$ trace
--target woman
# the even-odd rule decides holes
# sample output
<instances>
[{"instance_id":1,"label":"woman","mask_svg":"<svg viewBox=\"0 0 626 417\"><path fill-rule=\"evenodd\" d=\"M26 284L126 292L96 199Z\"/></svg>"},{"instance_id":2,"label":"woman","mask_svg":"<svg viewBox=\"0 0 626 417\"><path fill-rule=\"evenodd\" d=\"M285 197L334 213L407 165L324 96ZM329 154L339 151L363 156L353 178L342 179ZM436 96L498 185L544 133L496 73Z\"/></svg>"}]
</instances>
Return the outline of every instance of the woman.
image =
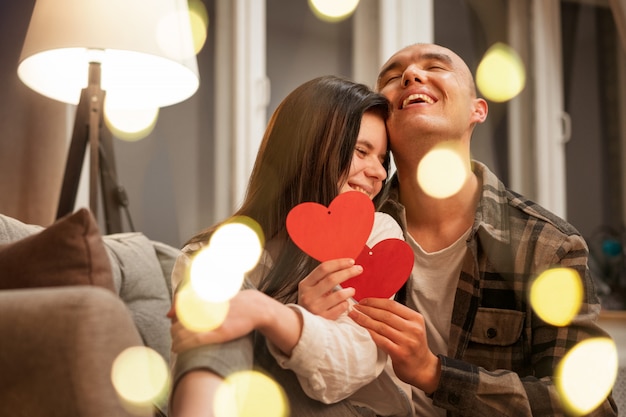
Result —
<instances>
[{"instance_id":1,"label":"woman","mask_svg":"<svg viewBox=\"0 0 626 417\"><path fill-rule=\"evenodd\" d=\"M319 263L300 250L288 236L285 225L288 212L299 203L313 201L327 206L339 193L359 190L375 200L386 178L389 160L385 122L389 112L387 100L364 86L338 77L326 76L304 83L285 98L275 111L267 127L249 182L245 201L233 216L248 216L260 224L267 240L264 253L258 266L248 275L249 282L259 289L243 290L232 299L226 322L213 332L193 333L174 320L172 325L173 351L179 354L174 364L174 388L170 405L172 416L200 415L200 410L210 410L212 400L211 393L223 377L237 370L260 365L274 376L286 390L291 403L292 415L358 415L353 405L368 405L382 415L402 415L406 410L403 396L385 373L377 382L377 390L384 384L385 396L392 402L373 406L359 399L369 395L358 389L377 379L384 367L386 356L376 348L369 335L347 317L348 299L355 293L352 288L330 291L338 284L359 274L363 270L350 259L340 259ZM173 274L173 287L179 284L194 254L202 248L219 224L198 234L189 240ZM370 247L384 238L403 238L399 226L387 215L376 213L374 227L368 243ZM268 339L257 338L252 357L252 333L256 330ZM289 368L295 373L303 389L294 384L295 376L282 368ZM313 315L304 306L325 317ZM329 405L348 398L352 401ZM302 390L316 401L305 397Z\"/></svg>"}]
</instances>

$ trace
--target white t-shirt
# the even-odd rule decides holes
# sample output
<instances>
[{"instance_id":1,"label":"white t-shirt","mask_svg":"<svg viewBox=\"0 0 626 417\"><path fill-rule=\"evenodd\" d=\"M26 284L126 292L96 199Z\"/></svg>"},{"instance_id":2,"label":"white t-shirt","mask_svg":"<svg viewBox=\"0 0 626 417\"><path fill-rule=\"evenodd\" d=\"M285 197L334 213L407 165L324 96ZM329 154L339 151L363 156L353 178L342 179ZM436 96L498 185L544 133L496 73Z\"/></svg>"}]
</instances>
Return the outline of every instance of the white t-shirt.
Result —
<instances>
[{"instance_id":1,"label":"white t-shirt","mask_svg":"<svg viewBox=\"0 0 626 417\"><path fill-rule=\"evenodd\" d=\"M413 250L414 254L414 263L411 280L407 283L407 305L424 316L426 325L428 345L432 353L447 355L450 328L452 312L462 261L467 248L465 242L470 230L468 229L459 239L448 247L436 252L425 252L417 242L409 235L407 241ZM412 387L412 397L415 415L441 416L445 417L446 413L444 409L433 406L432 401L422 390Z\"/></svg>"}]
</instances>

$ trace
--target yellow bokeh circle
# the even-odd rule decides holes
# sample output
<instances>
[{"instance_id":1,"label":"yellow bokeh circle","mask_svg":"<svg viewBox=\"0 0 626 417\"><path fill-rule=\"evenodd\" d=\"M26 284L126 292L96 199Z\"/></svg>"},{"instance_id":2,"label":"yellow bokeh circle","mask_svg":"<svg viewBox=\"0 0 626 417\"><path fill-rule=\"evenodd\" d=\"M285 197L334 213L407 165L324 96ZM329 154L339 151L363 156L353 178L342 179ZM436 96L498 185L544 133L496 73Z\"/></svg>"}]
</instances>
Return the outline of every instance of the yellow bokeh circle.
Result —
<instances>
[{"instance_id":1,"label":"yellow bokeh circle","mask_svg":"<svg viewBox=\"0 0 626 417\"><path fill-rule=\"evenodd\" d=\"M209 18L208 13L204 4L201 0L189 0L188 4L191 28L194 46L194 51L197 55L205 45L207 39L209 23Z\"/></svg>"},{"instance_id":2,"label":"yellow bokeh circle","mask_svg":"<svg viewBox=\"0 0 626 417\"><path fill-rule=\"evenodd\" d=\"M215 394L214 413L216 417L289 417L289 405L288 400L281 386L268 376L258 371L242 371L230 375L220 386Z\"/></svg>"},{"instance_id":3,"label":"yellow bokeh circle","mask_svg":"<svg viewBox=\"0 0 626 417\"><path fill-rule=\"evenodd\" d=\"M232 298L240 289L246 273L255 267L259 260L263 250L264 238L260 227L258 223L246 216L237 216L223 225L214 232L207 246L197 253L192 260L190 271L191 284L200 297L208 301L219 303Z\"/></svg>"},{"instance_id":4,"label":"yellow bokeh circle","mask_svg":"<svg viewBox=\"0 0 626 417\"><path fill-rule=\"evenodd\" d=\"M537 277L531 285L530 292L530 300L532 308L539 317L546 322L555 326L566 326L579 311L583 297L583 286L580 276L576 270L564 267L559 267L546 270Z\"/></svg>"},{"instance_id":5,"label":"yellow bokeh circle","mask_svg":"<svg viewBox=\"0 0 626 417\"><path fill-rule=\"evenodd\" d=\"M208 301L199 296L192 286L188 284L184 284L182 288L177 292L175 306L177 318L185 328L191 331L198 332L203 332L210 331L220 326L226 318L229 308L229 301L215 302Z\"/></svg>"},{"instance_id":6,"label":"yellow bokeh circle","mask_svg":"<svg viewBox=\"0 0 626 417\"><path fill-rule=\"evenodd\" d=\"M170 382L169 368L164 359L159 353L145 346L135 346L126 349L119 354L114 361L111 373L112 384L120 397L131 404L136 405L145 405L162 400L167 394Z\"/></svg>"},{"instance_id":7,"label":"yellow bokeh circle","mask_svg":"<svg viewBox=\"0 0 626 417\"><path fill-rule=\"evenodd\" d=\"M526 77L524 65L520 57L514 49L502 43L497 43L488 49L478 66L476 73L476 83L478 88L485 98L495 102L502 102L510 100L519 94L523 89L525 85Z\"/></svg>"},{"instance_id":8,"label":"yellow bokeh circle","mask_svg":"<svg viewBox=\"0 0 626 417\"><path fill-rule=\"evenodd\" d=\"M555 382L562 402L569 415L576 416L586 415L599 406L609 394L616 380L618 369L618 357L616 345L610 338L601 337L584 340L572 348L561 361L557 368Z\"/></svg>"},{"instance_id":9,"label":"yellow bokeh circle","mask_svg":"<svg viewBox=\"0 0 626 417\"><path fill-rule=\"evenodd\" d=\"M321 20L332 23L341 21L347 18L353 14L360 1L361 0L308 0L309 6L312 12Z\"/></svg>"},{"instance_id":10,"label":"yellow bokeh circle","mask_svg":"<svg viewBox=\"0 0 626 417\"><path fill-rule=\"evenodd\" d=\"M467 179L468 174L468 170L461 155L452 147L441 146L434 148L423 157L418 166L417 177L418 182L425 193L434 198L444 199L452 196L460 190Z\"/></svg>"},{"instance_id":11,"label":"yellow bokeh circle","mask_svg":"<svg viewBox=\"0 0 626 417\"><path fill-rule=\"evenodd\" d=\"M105 101L104 112L104 120L107 126L114 136L121 140L132 141L136 141L149 135L153 130L156 125L160 108L149 108L145 109L129 108L112 108L107 105L108 101Z\"/></svg>"}]
</instances>

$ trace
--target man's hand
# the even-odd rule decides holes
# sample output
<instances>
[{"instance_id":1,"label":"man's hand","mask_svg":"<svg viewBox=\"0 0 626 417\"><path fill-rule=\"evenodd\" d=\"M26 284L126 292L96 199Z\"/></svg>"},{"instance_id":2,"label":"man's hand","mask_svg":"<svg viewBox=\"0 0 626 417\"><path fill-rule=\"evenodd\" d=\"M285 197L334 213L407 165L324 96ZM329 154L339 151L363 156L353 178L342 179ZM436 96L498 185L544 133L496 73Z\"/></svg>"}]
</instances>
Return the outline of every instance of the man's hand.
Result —
<instances>
[{"instance_id":1,"label":"man's hand","mask_svg":"<svg viewBox=\"0 0 626 417\"><path fill-rule=\"evenodd\" d=\"M435 391L438 385L441 371L438 357L431 352L427 343L427 335L423 315L401 304L389 299L368 298L360 301L349 314L354 321L368 330L377 346L387 353L392 361L394 370L398 378L430 394Z\"/></svg>"},{"instance_id":2,"label":"man's hand","mask_svg":"<svg viewBox=\"0 0 626 417\"><path fill-rule=\"evenodd\" d=\"M327 261L320 264L305 278L298 284L298 304L302 306L312 313L334 321L343 313L348 310L350 304L348 300L355 294L354 288L347 288L337 289L338 285L343 282L362 273L362 267L358 265L354 265L354 260L345 258Z\"/></svg>"}]
</instances>

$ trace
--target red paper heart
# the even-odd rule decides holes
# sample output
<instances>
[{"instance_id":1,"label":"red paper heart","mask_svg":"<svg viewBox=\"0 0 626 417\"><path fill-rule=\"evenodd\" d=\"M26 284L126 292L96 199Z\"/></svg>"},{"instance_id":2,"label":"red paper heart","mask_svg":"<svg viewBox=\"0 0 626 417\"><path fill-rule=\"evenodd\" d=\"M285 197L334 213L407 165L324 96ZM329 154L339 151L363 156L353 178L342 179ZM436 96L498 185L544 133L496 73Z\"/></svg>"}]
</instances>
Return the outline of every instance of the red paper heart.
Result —
<instances>
[{"instance_id":1,"label":"red paper heart","mask_svg":"<svg viewBox=\"0 0 626 417\"><path fill-rule=\"evenodd\" d=\"M372 202L365 194L355 191L350 191L338 195L328 207L318 203L310 202L300 203L289 212L286 221L287 230L291 238L297 246L310 256L321 262L341 258L356 258L365 245L373 227L374 217L374 206Z\"/></svg>"},{"instance_id":2,"label":"red paper heart","mask_svg":"<svg viewBox=\"0 0 626 417\"><path fill-rule=\"evenodd\" d=\"M341 286L345 288L352 287L356 290L353 298L357 301L367 297L389 298L399 290L409 277L413 266L413 251L407 243L401 239L389 238L379 242L370 249L367 244L355 261L357 265L363 266L363 271L360 275L343 282Z\"/></svg>"}]
</instances>

